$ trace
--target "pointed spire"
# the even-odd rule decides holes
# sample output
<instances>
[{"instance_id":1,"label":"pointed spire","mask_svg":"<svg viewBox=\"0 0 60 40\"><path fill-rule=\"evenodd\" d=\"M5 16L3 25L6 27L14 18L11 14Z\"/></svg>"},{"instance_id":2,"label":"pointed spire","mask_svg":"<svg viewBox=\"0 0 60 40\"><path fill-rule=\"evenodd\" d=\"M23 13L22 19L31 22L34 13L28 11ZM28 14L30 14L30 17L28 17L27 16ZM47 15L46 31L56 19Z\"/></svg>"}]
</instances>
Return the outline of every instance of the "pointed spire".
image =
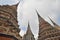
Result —
<instances>
[{"instance_id":1,"label":"pointed spire","mask_svg":"<svg viewBox=\"0 0 60 40\"><path fill-rule=\"evenodd\" d=\"M28 21L28 30L30 30L30 26Z\"/></svg>"},{"instance_id":2,"label":"pointed spire","mask_svg":"<svg viewBox=\"0 0 60 40\"><path fill-rule=\"evenodd\" d=\"M53 24L55 26L59 26L53 21L52 21L50 17L48 17Z\"/></svg>"},{"instance_id":3,"label":"pointed spire","mask_svg":"<svg viewBox=\"0 0 60 40\"><path fill-rule=\"evenodd\" d=\"M35 40L34 36L30 28L29 22L28 21L28 26L26 34L25 33L22 39L24 40ZM28 38L27 39L27 37L28 37ZM32 38L33 39L31 39L31 38Z\"/></svg>"},{"instance_id":4,"label":"pointed spire","mask_svg":"<svg viewBox=\"0 0 60 40\"><path fill-rule=\"evenodd\" d=\"M32 34L30 26L28 21L28 24L27 33L31 33Z\"/></svg>"}]
</instances>

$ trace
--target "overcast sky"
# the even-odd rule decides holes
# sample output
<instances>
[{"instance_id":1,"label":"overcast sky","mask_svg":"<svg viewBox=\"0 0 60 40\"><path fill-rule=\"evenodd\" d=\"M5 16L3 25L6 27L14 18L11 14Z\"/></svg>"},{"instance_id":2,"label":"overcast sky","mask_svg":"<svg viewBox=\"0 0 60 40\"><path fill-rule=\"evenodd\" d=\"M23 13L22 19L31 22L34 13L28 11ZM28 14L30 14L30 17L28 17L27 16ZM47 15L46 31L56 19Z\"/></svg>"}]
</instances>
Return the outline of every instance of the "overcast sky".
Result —
<instances>
[{"instance_id":1,"label":"overcast sky","mask_svg":"<svg viewBox=\"0 0 60 40\"><path fill-rule=\"evenodd\" d=\"M0 0L0 5L5 4L15 4L20 1L20 3L18 7L18 19L21 31L20 33L22 37L24 35L27 29L28 22L28 20L31 27L31 29L35 37L35 39L38 35L38 23L39 25L38 20L37 14L35 10L37 9L37 10L42 17L51 24L52 24L50 20L49 21L48 16L55 22L60 25L60 0L8 0L10 1L6 0L2 1L4 0Z\"/></svg>"}]
</instances>

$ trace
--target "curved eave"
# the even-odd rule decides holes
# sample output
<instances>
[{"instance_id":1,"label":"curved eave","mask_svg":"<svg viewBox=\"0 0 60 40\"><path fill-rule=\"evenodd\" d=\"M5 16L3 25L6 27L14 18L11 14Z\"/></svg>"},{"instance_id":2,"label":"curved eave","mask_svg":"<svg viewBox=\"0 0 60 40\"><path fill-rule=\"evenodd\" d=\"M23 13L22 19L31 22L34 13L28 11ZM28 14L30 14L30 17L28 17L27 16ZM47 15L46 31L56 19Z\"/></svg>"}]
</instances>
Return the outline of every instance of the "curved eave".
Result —
<instances>
[{"instance_id":1,"label":"curved eave","mask_svg":"<svg viewBox=\"0 0 60 40\"><path fill-rule=\"evenodd\" d=\"M19 40L15 37L10 35L0 33L0 36L3 37L11 38L15 40Z\"/></svg>"}]
</instances>

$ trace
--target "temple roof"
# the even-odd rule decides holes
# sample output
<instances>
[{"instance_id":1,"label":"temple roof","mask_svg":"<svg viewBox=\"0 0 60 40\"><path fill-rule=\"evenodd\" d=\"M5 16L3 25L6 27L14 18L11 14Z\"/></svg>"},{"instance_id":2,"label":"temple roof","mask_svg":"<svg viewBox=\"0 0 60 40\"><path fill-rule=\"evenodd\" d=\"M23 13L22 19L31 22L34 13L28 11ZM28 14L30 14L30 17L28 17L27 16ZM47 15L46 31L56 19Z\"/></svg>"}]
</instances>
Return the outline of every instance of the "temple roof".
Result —
<instances>
[{"instance_id":1,"label":"temple roof","mask_svg":"<svg viewBox=\"0 0 60 40\"><path fill-rule=\"evenodd\" d=\"M20 1L16 4L12 5L0 5L0 8L10 8L16 10L18 5L19 5Z\"/></svg>"},{"instance_id":2,"label":"temple roof","mask_svg":"<svg viewBox=\"0 0 60 40\"><path fill-rule=\"evenodd\" d=\"M41 17L37 11L36 9L37 17L38 15L39 25L41 25L44 24L42 25L47 24L51 26L50 24Z\"/></svg>"},{"instance_id":3,"label":"temple roof","mask_svg":"<svg viewBox=\"0 0 60 40\"><path fill-rule=\"evenodd\" d=\"M58 26L54 21L53 21L49 18L53 24L54 26L54 27L42 18L37 11L36 9L36 12L38 16L39 23L40 27L44 27L42 26L46 24L49 25L51 27L55 28L59 30L60 30L59 24Z\"/></svg>"}]
</instances>

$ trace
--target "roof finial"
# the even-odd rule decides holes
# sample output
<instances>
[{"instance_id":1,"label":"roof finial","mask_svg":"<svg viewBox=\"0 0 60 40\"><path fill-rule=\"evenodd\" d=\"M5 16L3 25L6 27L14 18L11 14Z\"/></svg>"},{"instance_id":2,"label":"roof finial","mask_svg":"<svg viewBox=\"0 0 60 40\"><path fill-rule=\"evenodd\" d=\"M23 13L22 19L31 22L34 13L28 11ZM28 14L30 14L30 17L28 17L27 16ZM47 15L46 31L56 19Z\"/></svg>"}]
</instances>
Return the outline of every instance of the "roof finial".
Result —
<instances>
[{"instance_id":1,"label":"roof finial","mask_svg":"<svg viewBox=\"0 0 60 40\"><path fill-rule=\"evenodd\" d=\"M42 18L39 14L37 10L36 9L36 12L39 18L40 16Z\"/></svg>"},{"instance_id":2,"label":"roof finial","mask_svg":"<svg viewBox=\"0 0 60 40\"><path fill-rule=\"evenodd\" d=\"M15 5L18 6L20 2L20 1Z\"/></svg>"},{"instance_id":3,"label":"roof finial","mask_svg":"<svg viewBox=\"0 0 60 40\"><path fill-rule=\"evenodd\" d=\"M37 10L36 11L37 15L40 22L43 20L44 21L45 21L39 14Z\"/></svg>"},{"instance_id":4,"label":"roof finial","mask_svg":"<svg viewBox=\"0 0 60 40\"><path fill-rule=\"evenodd\" d=\"M16 4L11 6L15 9L16 10L20 2L20 1Z\"/></svg>"},{"instance_id":5,"label":"roof finial","mask_svg":"<svg viewBox=\"0 0 60 40\"><path fill-rule=\"evenodd\" d=\"M58 26L54 21L53 22L49 16L48 17L53 24L54 26Z\"/></svg>"}]
</instances>

